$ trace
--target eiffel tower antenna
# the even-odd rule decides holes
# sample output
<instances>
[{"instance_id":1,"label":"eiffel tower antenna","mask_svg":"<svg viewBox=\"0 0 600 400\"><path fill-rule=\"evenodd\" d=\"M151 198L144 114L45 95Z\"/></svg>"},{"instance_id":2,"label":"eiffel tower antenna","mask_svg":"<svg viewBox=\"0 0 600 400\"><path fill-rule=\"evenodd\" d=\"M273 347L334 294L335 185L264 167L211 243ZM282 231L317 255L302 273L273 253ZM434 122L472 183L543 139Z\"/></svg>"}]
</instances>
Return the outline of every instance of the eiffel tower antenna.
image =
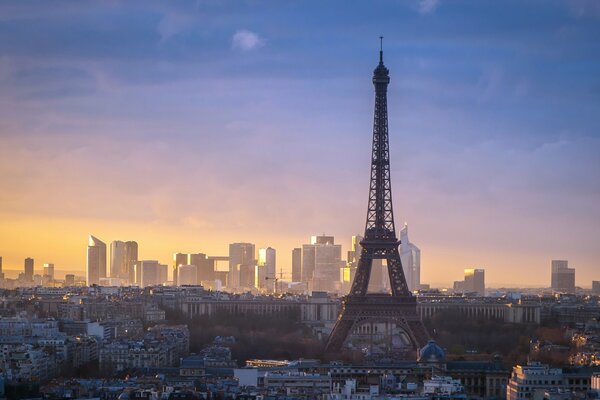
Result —
<instances>
[{"instance_id":1,"label":"eiffel tower antenna","mask_svg":"<svg viewBox=\"0 0 600 400\"><path fill-rule=\"evenodd\" d=\"M375 90L375 102L369 195L364 238L361 242L362 249L356 273L349 294L344 301L341 313L328 340L326 352L335 352L340 351L356 325L384 322L393 324L407 335L415 351L426 343L428 335L416 309L416 299L412 296L406 281L398 249L399 242L395 230L392 200L387 103L387 90L390 80L389 71L383 63L382 36L380 36L380 60L374 71L372 80ZM373 259L386 259L392 294L367 294L372 264Z\"/></svg>"}]
</instances>

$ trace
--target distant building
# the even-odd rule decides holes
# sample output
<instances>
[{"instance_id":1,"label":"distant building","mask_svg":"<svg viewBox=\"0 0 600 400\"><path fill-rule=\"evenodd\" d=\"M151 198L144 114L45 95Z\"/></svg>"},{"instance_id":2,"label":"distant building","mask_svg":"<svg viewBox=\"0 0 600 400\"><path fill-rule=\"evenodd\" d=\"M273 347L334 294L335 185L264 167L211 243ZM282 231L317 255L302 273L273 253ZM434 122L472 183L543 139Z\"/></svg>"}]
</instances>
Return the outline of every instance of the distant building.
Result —
<instances>
[{"instance_id":1,"label":"distant building","mask_svg":"<svg viewBox=\"0 0 600 400\"><path fill-rule=\"evenodd\" d=\"M270 247L259 249L259 256L257 268L257 272L262 271L264 272L261 274L256 274L256 279L255 286L258 288L263 288L270 292L274 292L276 276L276 250Z\"/></svg>"},{"instance_id":2,"label":"distant building","mask_svg":"<svg viewBox=\"0 0 600 400\"><path fill-rule=\"evenodd\" d=\"M111 278L120 278L123 282L134 283L135 281L135 276L133 272L133 265L137 262L138 254L138 244L134 241L129 241L125 242L121 241L114 241L111 243L110 260L110 274Z\"/></svg>"},{"instance_id":3,"label":"distant building","mask_svg":"<svg viewBox=\"0 0 600 400\"><path fill-rule=\"evenodd\" d=\"M188 254L188 264L196 266L197 270L197 282L199 285L203 281L214 281L215 277L215 260L209 258L203 253L198 253L194 254Z\"/></svg>"},{"instance_id":4,"label":"distant building","mask_svg":"<svg viewBox=\"0 0 600 400\"><path fill-rule=\"evenodd\" d=\"M480 296L485 296L485 269L464 269L464 292L469 293L476 293Z\"/></svg>"},{"instance_id":5,"label":"distant building","mask_svg":"<svg viewBox=\"0 0 600 400\"><path fill-rule=\"evenodd\" d=\"M54 264L50 263L45 263L43 267L43 278L45 282L52 282L54 279Z\"/></svg>"},{"instance_id":6,"label":"distant building","mask_svg":"<svg viewBox=\"0 0 600 400\"><path fill-rule=\"evenodd\" d=\"M2 267L2 258L0 255L0 280L4 279L4 275Z\"/></svg>"},{"instance_id":7,"label":"distant building","mask_svg":"<svg viewBox=\"0 0 600 400\"><path fill-rule=\"evenodd\" d=\"M29 282L33 280L34 272L34 259L30 258L26 258L24 261L24 279Z\"/></svg>"},{"instance_id":8,"label":"distant building","mask_svg":"<svg viewBox=\"0 0 600 400\"><path fill-rule=\"evenodd\" d=\"M75 275L73 274L66 274L65 277L65 281L64 285L67 286L74 286L75 284Z\"/></svg>"},{"instance_id":9,"label":"distant building","mask_svg":"<svg viewBox=\"0 0 600 400\"><path fill-rule=\"evenodd\" d=\"M292 282L300 282L302 279L302 248L294 248L292 251Z\"/></svg>"},{"instance_id":10,"label":"distant building","mask_svg":"<svg viewBox=\"0 0 600 400\"><path fill-rule=\"evenodd\" d=\"M233 243L229 245L229 263L228 288L232 289L249 288L253 287L255 282L255 267L256 263L255 254L255 245L250 243Z\"/></svg>"},{"instance_id":11,"label":"distant building","mask_svg":"<svg viewBox=\"0 0 600 400\"><path fill-rule=\"evenodd\" d=\"M309 291L325 291L332 292L339 289L340 279L340 270L345 266L341 258L341 245L334 244L334 236L311 236L311 244L306 244L302 246L302 281L308 283Z\"/></svg>"},{"instance_id":12,"label":"distant building","mask_svg":"<svg viewBox=\"0 0 600 400\"><path fill-rule=\"evenodd\" d=\"M178 270L178 280L176 284L180 286L183 285L196 285L198 280L197 275L197 265L179 265Z\"/></svg>"},{"instance_id":13,"label":"distant building","mask_svg":"<svg viewBox=\"0 0 600 400\"><path fill-rule=\"evenodd\" d=\"M172 271L173 275L173 282L178 282L178 269L179 265L188 265L188 254L184 253L175 253L173 256L173 267Z\"/></svg>"},{"instance_id":14,"label":"distant building","mask_svg":"<svg viewBox=\"0 0 600 400\"><path fill-rule=\"evenodd\" d=\"M459 280L461 281L454 281L453 284L453 291L456 293L463 293L465 290L465 284L464 280Z\"/></svg>"},{"instance_id":15,"label":"distant building","mask_svg":"<svg viewBox=\"0 0 600 400\"><path fill-rule=\"evenodd\" d=\"M362 251L361 241L363 240L363 236L357 235L352 236L351 247L347 254L347 264L341 271L341 279L343 288L343 292L347 293L354 278L355 271L357 270ZM371 266L371 273L369 281L368 290L369 292L378 293L387 291L389 288L389 279L387 276L387 268L383 263L383 259L373 259Z\"/></svg>"},{"instance_id":16,"label":"distant building","mask_svg":"<svg viewBox=\"0 0 600 400\"><path fill-rule=\"evenodd\" d=\"M592 281L592 293L596 295L600 295L600 281Z\"/></svg>"},{"instance_id":17,"label":"distant building","mask_svg":"<svg viewBox=\"0 0 600 400\"><path fill-rule=\"evenodd\" d=\"M164 284L168 279L168 266L160 263L155 260L145 260L143 261L139 261L136 264L136 269L139 269L139 277L140 287L155 286Z\"/></svg>"},{"instance_id":18,"label":"distant building","mask_svg":"<svg viewBox=\"0 0 600 400\"><path fill-rule=\"evenodd\" d=\"M106 272L107 268L106 255L106 244L92 235L90 234L87 251L87 265L86 270L87 274L86 278L88 286L95 285L100 285L100 278L104 278L107 276Z\"/></svg>"},{"instance_id":19,"label":"distant building","mask_svg":"<svg viewBox=\"0 0 600 400\"><path fill-rule=\"evenodd\" d=\"M552 290L560 292L571 293L575 292L575 268L569 268L567 260L552 260L551 265L551 286Z\"/></svg>"},{"instance_id":20,"label":"distant building","mask_svg":"<svg viewBox=\"0 0 600 400\"><path fill-rule=\"evenodd\" d=\"M409 240L408 235L408 226L406 223L400 232L400 255L403 268L408 286L410 291L418 290L420 286L420 249Z\"/></svg>"}]
</instances>

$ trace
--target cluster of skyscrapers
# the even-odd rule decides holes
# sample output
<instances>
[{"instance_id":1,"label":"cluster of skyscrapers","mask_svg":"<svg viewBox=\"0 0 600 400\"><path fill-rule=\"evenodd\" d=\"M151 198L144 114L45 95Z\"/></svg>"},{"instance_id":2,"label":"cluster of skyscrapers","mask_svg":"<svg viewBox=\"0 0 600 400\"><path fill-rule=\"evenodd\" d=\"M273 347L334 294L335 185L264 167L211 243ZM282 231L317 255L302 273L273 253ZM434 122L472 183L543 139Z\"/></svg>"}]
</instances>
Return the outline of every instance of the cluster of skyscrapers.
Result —
<instances>
[{"instance_id":1,"label":"cluster of skyscrapers","mask_svg":"<svg viewBox=\"0 0 600 400\"><path fill-rule=\"evenodd\" d=\"M255 244L243 242L229 244L229 255L219 256L210 256L204 253L174 253L170 274L168 265L155 260L139 260L137 242L116 240L110 243L110 250L102 240L90 234L88 240L86 274L87 285L114 286L138 285L142 287L167 284L174 285L199 285L216 290L224 289L235 292L250 291L262 293L274 293L281 291L304 293L319 291L344 294L348 292L360 260L362 236L352 236L351 246L343 260L342 245L336 244L334 236L322 235L311 236L310 242L292 250L291 276L277 269L277 251L271 247L259 248L257 253ZM420 249L408 239L408 227L406 223L400 232L401 243L399 249L408 286L411 291L419 290L428 287L420 283ZM557 293L575 293L575 269L570 267L567 260L551 260L551 289ZM481 268L464 269L464 280L454 282L453 288L455 292L485 295L485 270ZM50 284L55 281L54 263L43 264L43 274L35 275L33 258L24 258L23 271L16 280L22 284ZM390 290L386 264L383 260L373 260L369 292L386 292ZM63 285L77 285L77 276L67 273ZM600 282L593 281L593 291L600 293ZM2 268L2 257L0 257L0 280L5 280Z\"/></svg>"},{"instance_id":2,"label":"cluster of skyscrapers","mask_svg":"<svg viewBox=\"0 0 600 400\"><path fill-rule=\"evenodd\" d=\"M107 245L95 236L90 235L88 240L86 281L88 285L107 285L114 286L133 285L146 286L163 284L186 285L200 285L217 290L225 288L230 291L255 291L263 293L274 293L283 290L303 293L317 291L346 293L354 277L361 254L361 236L353 236L351 250L347 252L347 260L342 259L342 245L336 244L333 236L323 235L312 236L310 242L292 250L292 264L291 277L287 275L284 283L282 270L277 271L277 251L271 247L260 248L257 253L255 244L243 242L229 244L229 252L227 256L210 256L203 253L177 253L173 255L172 273L169 278L168 266L153 260L138 260L138 244L134 241L113 241L110 246L110 254L107 260ZM417 290L420 286L420 249L408 240L408 227L405 225L401 232L401 243L400 250L410 290ZM383 292L389 290L389 281L386 266L380 260L373 268L373 278L369 289L374 292Z\"/></svg>"}]
</instances>

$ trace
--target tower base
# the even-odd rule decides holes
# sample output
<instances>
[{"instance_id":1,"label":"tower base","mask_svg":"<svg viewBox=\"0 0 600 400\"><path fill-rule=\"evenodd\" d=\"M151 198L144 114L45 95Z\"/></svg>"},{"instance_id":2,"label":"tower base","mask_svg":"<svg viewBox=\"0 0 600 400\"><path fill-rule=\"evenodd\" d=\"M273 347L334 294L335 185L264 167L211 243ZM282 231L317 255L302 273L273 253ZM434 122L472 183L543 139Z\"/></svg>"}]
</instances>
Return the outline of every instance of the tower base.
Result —
<instances>
[{"instance_id":1,"label":"tower base","mask_svg":"<svg viewBox=\"0 0 600 400\"><path fill-rule=\"evenodd\" d=\"M406 357L416 359L417 350L427 343L429 336L416 309L416 299L412 297L401 297L382 294L368 294L364 296L349 296L344 300L342 310L327 343L326 353L333 354L341 351L354 334L361 335L361 326L367 325L367 329L362 330L362 337L382 337L386 332L376 332L372 331L373 324L383 323L387 325L391 323L398 329L402 331L410 344L411 349L405 351ZM389 341L389 350L392 350L392 341L390 336Z\"/></svg>"}]
</instances>

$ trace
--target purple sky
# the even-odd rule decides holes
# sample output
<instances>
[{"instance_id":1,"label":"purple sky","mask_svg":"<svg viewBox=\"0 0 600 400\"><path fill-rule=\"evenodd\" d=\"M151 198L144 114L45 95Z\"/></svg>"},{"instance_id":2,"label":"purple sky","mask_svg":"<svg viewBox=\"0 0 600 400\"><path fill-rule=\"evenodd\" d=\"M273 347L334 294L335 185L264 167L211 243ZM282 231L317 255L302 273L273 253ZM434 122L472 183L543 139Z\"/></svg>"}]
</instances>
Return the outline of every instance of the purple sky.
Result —
<instances>
[{"instance_id":1,"label":"purple sky","mask_svg":"<svg viewBox=\"0 0 600 400\"><path fill-rule=\"evenodd\" d=\"M307 242L310 234L329 233L348 250L351 235L364 231L368 185L373 105L372 71L377 62L378 35L385 35L385 60L391 75L389 98L392 169L396 223L409 222L411 240L422 249L423 281L442 285L461 278L463 268L485 267L489 284L549 285L550 259L568 259L577 270L577 284L586 287L600 278L600 7L599 1L445 1L307 2L147 1L41 2L22 0L0 2L0 252L6 268L21 268L24 257L35 257L37 265L53 261L58 269L83 269L88 232L107 242L118 239L139 241L141 257L169 262L173 251L225 254L229 242L248 241L278 249L278 267L289 268L292 248Z\"/></svg>"}]
</instances>

